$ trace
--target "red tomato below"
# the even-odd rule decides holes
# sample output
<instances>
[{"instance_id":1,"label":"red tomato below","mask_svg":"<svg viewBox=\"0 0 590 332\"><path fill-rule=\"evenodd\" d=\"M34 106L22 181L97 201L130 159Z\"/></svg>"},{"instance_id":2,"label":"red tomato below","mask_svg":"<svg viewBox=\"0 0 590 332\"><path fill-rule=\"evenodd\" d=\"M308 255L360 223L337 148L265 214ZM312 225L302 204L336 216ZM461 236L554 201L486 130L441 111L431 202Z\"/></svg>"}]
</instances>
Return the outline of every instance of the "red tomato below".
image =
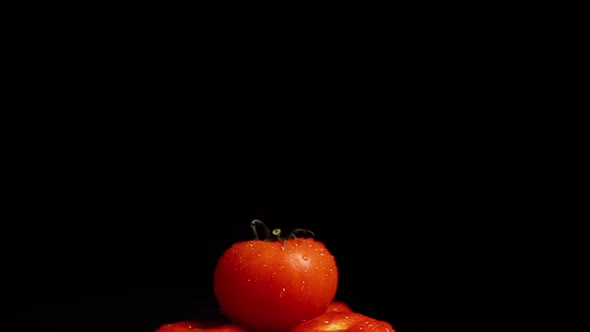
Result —
<instances>
[{"instance_id":1,"label":"red tomato below","mask_svg":"<svg viewBox=\"0 0 590 332\"><path fill-rule=\"evenodd\" d=\"M246 330L238 326L231 324L212 322L179 321L174 323L169 324L165 324L159 327L155 332L192 332L196 331L209 332L247 332Z\"/></svg>"},{"instance_id":2,"label":"red tomato below","mask_svg":"<svg viewBox=\"0 0 590 332\"><path fill-rule=\"evenodd\" d=\"M331 311L306 321L295 327L291 332L327 332L336 331L359 332L396 332L389 323L372 318L356 312L343 312Z\"/></svg>"},{"instance_id":3,"label":"red tomato below","mask_svg":"<svg viewBox=\"0 0 590 332\"><path fill-rule=\"evenodd\" d=\"M345 303L340 301L333 301L328 307L325 313L301 323L291 329L282 330L281 332L330 332L334 331L357 332L396 332L389 323L375 319L359 313L353 312L349 306ZM154 332L192 332L196 331L209 332L250 332L254 331L231 323L211 322L196 322L187 320L163 325Z\"/></svg>"},{"instance_id":4,"label":"red tomato below","mask_svg":"<svg viewBox=\"0 0 590 332\"><path fill-rule=\"evenodd\" d=\"M327 312L352 312L352 309L345 303L341 301L333 301L328 307L326 311Z\"/></svg>"}]
</instances>

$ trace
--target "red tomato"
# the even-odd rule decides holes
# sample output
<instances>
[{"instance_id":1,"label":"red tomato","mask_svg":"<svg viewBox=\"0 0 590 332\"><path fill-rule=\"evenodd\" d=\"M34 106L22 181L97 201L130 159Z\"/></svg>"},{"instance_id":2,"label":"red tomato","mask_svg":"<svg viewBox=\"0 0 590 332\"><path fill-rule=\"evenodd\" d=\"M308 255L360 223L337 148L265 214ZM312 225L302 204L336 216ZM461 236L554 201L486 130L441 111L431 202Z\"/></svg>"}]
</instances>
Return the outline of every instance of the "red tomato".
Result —
<instances>
[{"instance_id":1,"label":"red tomato","mask_svg":"<svg viewBox=\"0 0 590 332\"><path fill-rule=\"evenodd\" d=\"M223 253L218 262L214 272L214 290L221 312L234 323L252 330L288 330L303 321L320 315L325 312L334 298L338 283L338 272L335 260L323 243L312 238L291 238L278 241L253 240L236 243Z\"/></svg>"},{"instance_id":2,"label":"red tomato","mask_svg":"<svg viewBox=\"0 0 590 332\"><path fill-rule=\"evenodd\" d=\"M396 332L389 323L375 319L359 313L353 312L334 312L328 312L304 322L295 327L291 332L329 332L336 331L359 332Z\"/></svg>"},{"instance_id":3,"label":"red tomato","mask_svg":"<svg viewBox=\"0 0 590 332\"><path fill-rule=\"evenodd\" d=\"M352 309L345 303L341 301L333 301L328 307L326 311L327 312L352 312Z\"/></svg>"},{"instance_id":4,"label":"red tomato","mask_svg":"<svg viewBox=\"0 0 590 332\"><path fill-rule=\"evenodd\" d=\"M155 332L192 332L196 331L211 332L246 332L246 330L238 326L231 324L227 324L219 322L205 322L183 321L173 323L169 324L165 324L159 327Z\"/></svg>"}]
</instances>

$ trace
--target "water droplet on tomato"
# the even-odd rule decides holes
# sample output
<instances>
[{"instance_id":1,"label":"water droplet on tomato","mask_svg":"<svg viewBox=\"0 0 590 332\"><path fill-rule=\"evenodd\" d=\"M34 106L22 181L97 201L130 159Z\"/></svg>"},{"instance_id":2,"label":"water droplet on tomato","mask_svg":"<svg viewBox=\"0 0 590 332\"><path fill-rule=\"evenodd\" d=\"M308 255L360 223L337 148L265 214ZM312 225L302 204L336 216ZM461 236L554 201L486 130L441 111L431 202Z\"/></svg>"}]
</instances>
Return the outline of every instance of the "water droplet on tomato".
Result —
<instances>
[{"instance_id":1,"label":"water droplet on tomato","mask_svg":"<svg viewBox=\"0 0 590 332\"><path fill-rule=\"evenodd\" d=\"M303 254L302 257L303 260L306 261L308 260L308 256L305 254Z\"/></svg>"},{"instance_id":2,"label":"water droplet on tomato","mask_svg":"<svg viewBox=\"0 0 590 332\"><path fill-rule=\"evenodd\" d=\"M286 290L285 288L282 288L280 293L279 296L281 298L283 298L285 296Z\"/></svg>"},{"instance_id":3,"label":"water droplet on tomato","mask_svg":"<svg viewBox=\"0 0 590 332\"><path fill-rule=\"evenodd\" d=\"M305 286L305 281L302 281L302 284L299 290L301 294L304 290Z\"/></svg>"}]
</instances>

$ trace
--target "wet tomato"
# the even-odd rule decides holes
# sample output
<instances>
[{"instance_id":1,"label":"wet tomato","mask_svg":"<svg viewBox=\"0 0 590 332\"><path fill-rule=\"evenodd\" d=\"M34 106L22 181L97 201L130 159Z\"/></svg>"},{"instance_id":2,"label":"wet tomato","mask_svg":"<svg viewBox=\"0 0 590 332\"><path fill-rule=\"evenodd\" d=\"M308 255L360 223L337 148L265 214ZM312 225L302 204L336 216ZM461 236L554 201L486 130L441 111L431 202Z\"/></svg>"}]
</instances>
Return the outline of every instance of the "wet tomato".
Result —
<instances>
[{"instance_id":1,"label":"wet tomato","mask_svg":"<svg viewBox=\"0 0 590 332\"><path fill-rule=\"evenodd\" d=\"M328 307L326 311L327 312L352 312L352 309L345 303L341 301L333 301Z\"/></svg>"},{"instance_id":2,"label":"wet tomato","mask_svg":"<svg viewBox=\"0 0 590 332\"><path fill-rule=\"evenodd\" d=\"M273 241L257 239L235 243L223 253L217 263L214 273L214 290L221 312L234 323L254 331L283 331L291 329L301 322L323 314L333 300L336 293L338 282L338 272L335 260L322 241L307 237L294 237L280 238L280 230L274 230L273 234L278 238Z\"/></svg>"},{"instance_id":3,"label":"wet tomato","mask_svg":"<svg viewBox=\"0 0 590 332\"><path fill-rule=\"evenodd\" d=\"M247 332L246 330L236 325L223 323L219 322L206 322L184 321L181 321L172 323L168 324L165 324L159 327L155 332L192 332L196 331L207 332Z\"/></svg>"},{"instance_id":4,"label":"wet tomato","mask_svg":"<svg viewBox=\"0 0 590 332\"><path fill-rule=\"evenodd\" d=\"M327 332L336 331L359 332L395 332L392 326L387 322L375 319L359 313L353 312L343 312L331 311L333 312L328 312L304 322L295 327L291 332Z\"/></svg>"}]
</instances>

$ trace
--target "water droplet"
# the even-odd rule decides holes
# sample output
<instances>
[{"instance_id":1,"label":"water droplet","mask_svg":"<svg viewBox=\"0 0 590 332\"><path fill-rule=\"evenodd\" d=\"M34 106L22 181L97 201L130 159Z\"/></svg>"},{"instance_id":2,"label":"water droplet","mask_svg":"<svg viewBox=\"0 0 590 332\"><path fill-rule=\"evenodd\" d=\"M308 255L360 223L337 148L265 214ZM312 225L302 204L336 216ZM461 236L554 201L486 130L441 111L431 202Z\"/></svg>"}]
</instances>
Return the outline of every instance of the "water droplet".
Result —
<instances>
[{"instance_id":1,"label":"water droplet","mask_svg":"<svg viewBox=\"0 0 590 332\"><path fill-rule=\"evenodd\" d=\"M301 294L304 290L305 288L305 281L302 281L302 284L299 290Z\"/></svg>"},{"instance_id":2,"label":"water droplet","mask_svg":"<svg viewBox=\"0 0 590 332\"><path fill-rule=\"evenodd\" d=\"M330 324L330 321L329 320L325 320L324 323L326 324Z\"/></svg>"},{"instance_id":3,"label":"water droplet","mask_svg":"<svg viewBox=\"0 0 590 332\"><path fill-rule=\"evenodd\" d=\"M308 256L305 254L303 254L302 258L305 262L306 261L308 260Z\"/></svg>"},{"instance_id":4,"label":"water droplet","mask_svg":"<svg viewBox=\"0 0 590 332\"><path fill-rule=\"evenodd\" d=\"M285 296L286 290L285 288L282 288L280 293L279 296L281 298L283 298Z\"/></svg>"}]
</instances>

